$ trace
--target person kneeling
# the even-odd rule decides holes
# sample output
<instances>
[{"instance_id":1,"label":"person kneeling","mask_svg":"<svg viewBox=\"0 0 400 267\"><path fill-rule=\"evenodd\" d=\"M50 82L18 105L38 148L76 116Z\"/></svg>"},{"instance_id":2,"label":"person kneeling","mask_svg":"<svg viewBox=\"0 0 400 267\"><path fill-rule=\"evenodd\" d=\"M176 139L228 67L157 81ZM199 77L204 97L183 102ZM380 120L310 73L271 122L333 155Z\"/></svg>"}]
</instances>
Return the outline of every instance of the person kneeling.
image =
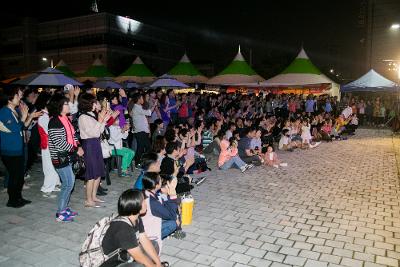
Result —
<instances>
[{"instance_id":1,"label":"person kneeling","mask_svg":"<svg viewBox=\"0 0 400 267\"><path fill-rule=\"evenodd\" d=\"M180 230L179 224L178 208L179 200L177 197L176 192L177 178L173 177L167 188L165 193L167 194L166 199L163 199L160 194L160 190L162 186L160 174L156 173L152 173L146 172L143 178L143 186L145 190L145 194L149 197L149 205L148 209L150 213L145 215L145 229L149 228L150 232L154 233L160 229L159 227L161 224L161 239L164 239L174 233L173 237L183 238L187 235ZM154 224L149 224L146 222L150 222L150 217L153 217L151 221L157 222Z\"/></svg>"}]
</instances>

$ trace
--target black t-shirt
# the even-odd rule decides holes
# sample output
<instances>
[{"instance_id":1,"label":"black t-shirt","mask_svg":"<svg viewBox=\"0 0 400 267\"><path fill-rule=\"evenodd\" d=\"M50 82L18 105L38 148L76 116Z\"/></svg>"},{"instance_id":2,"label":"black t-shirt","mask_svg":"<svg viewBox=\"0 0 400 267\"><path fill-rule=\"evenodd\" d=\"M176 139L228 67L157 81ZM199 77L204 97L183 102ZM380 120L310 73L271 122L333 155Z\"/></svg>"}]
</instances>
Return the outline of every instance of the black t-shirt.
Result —
<instances>
[{"instance_id":1,"label":"black t-shirt","mask_svg":"<svg viewBox=\"0 0 400 267\"><path fill-rule=\"evenodd\" d=\"M162 162L160 168L160 173L164 175L172 175L174 173L175 167L175 160L167 156L162 160Z\"/></svg>"},{"instance_id":2,"label":"black t-shirt","mask_svg":"<svg viewBox=\"0 0 400 267\"><path fill-rule=\"evenodd\" d=\"M238 152L240 157L247 157L246 150L251 148L251 141L252 139L246 136L242 138L241 138L238 143Z\"/></svg>"},{"instance_id":3,"label":"black t-shirt","mask_svg":"<svg viewBox=\"0 0 400 267\"><path fill-rule=\"evenodd\" d=\"M113 267L125 262L129 259L128 255L127 250L138 247L139 245L139 234L144 233L144 229L142 221L140 217L139 218L135 225L120 221L111 222L110 226L107 231L104 237L102 242L102 246L103 250L106 255L120 248L124 250L120 254L120 260L118 255L111 258L100 266L103 267Z\"/></svg>"}]
</instances>

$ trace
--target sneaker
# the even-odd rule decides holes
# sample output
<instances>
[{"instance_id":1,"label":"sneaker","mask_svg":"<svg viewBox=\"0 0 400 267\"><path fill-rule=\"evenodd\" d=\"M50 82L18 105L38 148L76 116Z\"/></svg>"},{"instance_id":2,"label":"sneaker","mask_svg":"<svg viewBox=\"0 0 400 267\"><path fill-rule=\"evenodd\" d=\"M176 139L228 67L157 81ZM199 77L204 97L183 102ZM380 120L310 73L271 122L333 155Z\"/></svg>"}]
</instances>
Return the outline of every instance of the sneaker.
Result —
<instances>
[{"instance_id":1,"label":"sneaker","mask_svg":"<svg viewBox=\"0 0 400 267\"><path fill-rule=\"evenodd\" d=\"M74 217L78 215L78 212L72 211L68 206L65 210L66 213L70 215L68 216L70 216Z\"/></svg>"},{"instance_id":2,"label":"sneaker","mask_svg":"<svg viewBox=\"0 0 400 267\"><path fill-rule=\"evenodd\" d=\"M249 165L244 165L246 166L242 166L240 169L243 174L247 169L247 166Z\"/></svg>"},{"instance_id":3,"label":"sneaker","mask_svg":"<svg viewBox=\"0 0 400 267\"><path fill-rule=\"evenodd\" d=\"M60 192L61 191L61 187L60 186L56 186L53 190L53 192Z\"/></svg>"},{"instance_id":4,"label":"sneaker","mask_svg":"<svg viewBox=\"0 0 400 267\"><path fill-rule=\"evenodd\" d=\"M128 175L129 174L125 171L122 171L120 176L123 177L127 177Z\"/></svg>"},{"instance_id":5,"label":"sneaker","mask_svg":"<svg viewBox=\"0 0 400 267\"><path fill-rule=\"evenodd\" d=\"M54 198L57 196L51 193L53 192L42 192L42 196L46 198Z\"/></svg>"},{"instance_id":6,"label":"sneaker","mask_svg":"<svg viewBox=\"0 0 400 267\"><path fill-rule=\"evenodd\" d=\"M244 166L246 167L246 170L248 170L252 168L256 166L253 164L248 164Z\"/></svg>"},{"instance_id":7,"label":"sneaker","mask_svg":"<svg viewBox=\"0 0 400 267\"><path fill-rule=\"evenodd\" d=\"M62 213L56 213L56 221L59 222L72 222L74 218L66 213L66 212Z\"/></svg>"},{"instance_id":8,"label":"sneaker","mask_svg":"<svg viewBox=\"0 0 400 267\"><path fill-rule=\"evenodd\" d=\"M177 239L181 239L180 240L185 238L186 237L186 233L181 230L176 230L171 236Z\"/></svg>"}]
</instances>

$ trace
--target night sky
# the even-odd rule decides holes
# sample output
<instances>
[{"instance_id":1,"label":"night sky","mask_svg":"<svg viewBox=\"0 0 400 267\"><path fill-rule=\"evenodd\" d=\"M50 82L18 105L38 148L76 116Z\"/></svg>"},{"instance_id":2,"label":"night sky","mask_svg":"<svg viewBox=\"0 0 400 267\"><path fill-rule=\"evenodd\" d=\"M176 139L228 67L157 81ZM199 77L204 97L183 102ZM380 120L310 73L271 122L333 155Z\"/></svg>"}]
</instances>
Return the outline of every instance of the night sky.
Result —
<instances>
[{"instance_id":1,"label":"night sky","mask_svg":"<svg viewBox=\"0 0 400 267\"><path fill-rule=\"evenodd\" d=\"M361 4L362 0L349 0L291 1L287 0L273 1L242 1L238 4L226 1L222 6L216 6L214 1L187 1L183 2L171 1L121 1L99 0L98 4L100 12L108 12L120 15L129 16L140 21L183 33L185 36L187 53L194 63L213 63L217 72L229 63L237 51L238 44L242 44L242 53L249 60L249 52L252 48L253 67L262 75L267 77L276 74L287 66L299 51L302 43L311 59L322 71L327 72L331 67L340 72L341 78L348 79L354 78L362 73L363 57L362 50L365 44L361 40L366 37L363 28L358 25ZM17 25L22 16L31 16L43 20L75 16L90 13L91 0L71 1L54 1L42 0L25 3L22 11L20 1L9 2L10 6L1 8L1 25Z\"/></svg>"}]
</instances>

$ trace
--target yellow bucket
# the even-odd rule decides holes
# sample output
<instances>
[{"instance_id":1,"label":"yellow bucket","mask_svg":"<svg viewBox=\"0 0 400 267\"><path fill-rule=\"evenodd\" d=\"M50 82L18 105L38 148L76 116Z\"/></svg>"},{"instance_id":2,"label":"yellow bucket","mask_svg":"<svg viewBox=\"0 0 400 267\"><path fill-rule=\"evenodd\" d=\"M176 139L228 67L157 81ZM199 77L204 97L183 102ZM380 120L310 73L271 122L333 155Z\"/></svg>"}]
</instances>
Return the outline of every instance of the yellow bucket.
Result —
<instances>
[{"instance_id":1,"label":"yellow bucket","mask_svg":"<svg viewBox=\"0 0 400 267\"><path fill-rule=\"evenodd\" d=\"M194 200L192 196L183 198L181 203L182 209L182 225L190 225L192 222L193 211L194 205Z\"/></svg>"}]
</instances>

